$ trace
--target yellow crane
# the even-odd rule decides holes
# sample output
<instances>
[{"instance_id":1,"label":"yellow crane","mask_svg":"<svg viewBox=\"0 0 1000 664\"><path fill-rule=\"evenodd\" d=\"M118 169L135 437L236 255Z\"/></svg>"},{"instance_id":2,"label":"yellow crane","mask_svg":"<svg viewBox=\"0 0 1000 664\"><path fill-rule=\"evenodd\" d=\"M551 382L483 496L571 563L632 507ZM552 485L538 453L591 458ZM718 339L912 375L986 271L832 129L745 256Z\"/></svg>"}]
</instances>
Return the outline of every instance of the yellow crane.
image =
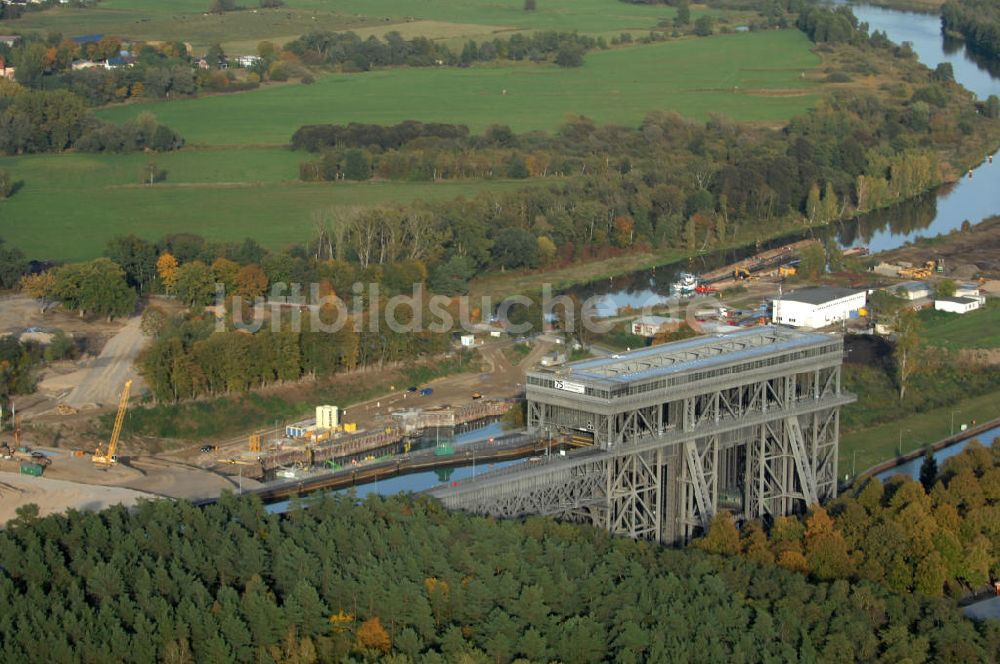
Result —
<instances>
[{"instance_id":1,"label":"yellow crane","mask_svg":"<svg viewBox=\"0 0 1000 664\"><path fill-rule=\"evenodd\" d=\"M117 463L117 458L116 451L127 406L132 380L130 379L125 384L121 396L113 429L106 452L102 452L100 445L91 459L95 465L107 468Z\"/></svg>"}]
</instances>

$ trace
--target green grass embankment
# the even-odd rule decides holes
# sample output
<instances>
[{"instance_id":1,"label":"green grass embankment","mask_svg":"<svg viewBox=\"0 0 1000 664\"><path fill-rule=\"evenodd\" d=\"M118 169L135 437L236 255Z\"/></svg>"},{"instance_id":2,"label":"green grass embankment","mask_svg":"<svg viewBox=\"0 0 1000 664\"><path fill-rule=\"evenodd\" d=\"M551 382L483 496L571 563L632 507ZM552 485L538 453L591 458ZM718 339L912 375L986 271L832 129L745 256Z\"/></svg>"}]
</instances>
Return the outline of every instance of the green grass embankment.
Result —
<instances>
[{"instance_id":1,"label":"green grass embankment","mask_svg":"<svg viewBox=\"0 0 1000 664\"><path fill-rule=\"evenodd\" d=\"M951 405L908 416L904 419L873 426L843 434L839 448L839 476L861 472L870 467L898 456L910 452L943 439L951 435L952 413L957 410L954 416L955 431L959 431L961 423L983 422L1000 415L1000 389L960 400Z\"/></svg>"}]
</instances>

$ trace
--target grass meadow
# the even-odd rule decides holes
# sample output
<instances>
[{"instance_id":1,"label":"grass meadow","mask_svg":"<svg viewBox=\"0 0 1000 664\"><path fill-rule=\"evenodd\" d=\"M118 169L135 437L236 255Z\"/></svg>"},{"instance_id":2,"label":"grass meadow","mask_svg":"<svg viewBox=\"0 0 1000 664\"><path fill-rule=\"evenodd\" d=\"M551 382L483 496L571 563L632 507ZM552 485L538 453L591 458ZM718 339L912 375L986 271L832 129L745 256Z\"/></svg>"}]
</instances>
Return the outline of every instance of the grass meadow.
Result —
<instances>
[{"instance_id":1,"label":"grass meadow","mask_svg":"<svg viewBox=\"0 0 1000 664\"><path fill-rule=\"evenodd\" d=\"M923 326L923 336L928 344L951 349L972 348L1000 348L1000 302L994 299L988 299L985 307L979 310L960 315L952 313L936 311L932 309L919 312Z\"/></svg>"},{"instance_id":2,"label":"grass meadow","mask_svg":"<svg viewBox=\"0 0 1000 664\"><path fill-rule=\"evenodd\" d=\"M97 7L84 9L64 7L27 15L15 24L18 31L60 32L70 35L102 33L143 40L179 40L189 42L198 51L217 41L243 52L252 52L257 42L266 39L283 42L309 31L319 29L335 31L354 30L360 33L393 30L435 38L466 36L486 38L499 33L523 30L556 30L608 35L625 31L643 32L655 27L659 20L673 18L675 11L667 6L623 3L616 0L539 0L535 11L525 12L523 0L340 0L287 0L284 7L271 10L249 9L220 15L206 14L211 0L102 0ZM257 2L244 2L250 8Z\"/></svg>"},{"instance_id":3,"label":"grass meadow","mask_svg":"<svg viewBox=\"0 0 1000 664\"><path fill-rule=\"evenodd\" d=\"M0 236L9 244L20 248L31 258L61 260L86 260L100 255L110 237L131 233L153 241L168 233L195 232L212 240L237 241L250 236L273 250L306 241L313 235L313 212L330 209L339 210L415 201L470 197L483 190L500 191L528 186L525 181L476 181L432 183L303 183L296 181L298 162L307 156L284 149L243 149L203 151L190 150L151 156L159 168L167 171L167 181L150 186L140 184L140 173L151 157L146 155L40 155L0 158L0 167L25 184L12 198L0 202Z\"/></svg>"},{"instance_id":4,"label":"grass meadow","mask_svg":"<svg viewBox=\"0 0 1000 664\"><path fill-rule=\"evenodd\" d=\"M599 123L637 124L651 110L674 110L694 119L704 119L714 111L742 121L779 122L808 110L815 102L818 85L803 74L820 63L807 38L797 30L725 35L630 47L588 54L583 68L565 69L554 65L510 64L465 68L398 68L358 74L333 74L322 76L312 85L288 84L243 93L157 103L132 104L101 110L99 116L118 123L147 110L183 135L190 145L284 145L298 127L304 124L362 122L390 124L409 119L467 124L474 132L501 121L517 131L553 130L570 114L586 115Z\"/></svg>"}]
</instances>

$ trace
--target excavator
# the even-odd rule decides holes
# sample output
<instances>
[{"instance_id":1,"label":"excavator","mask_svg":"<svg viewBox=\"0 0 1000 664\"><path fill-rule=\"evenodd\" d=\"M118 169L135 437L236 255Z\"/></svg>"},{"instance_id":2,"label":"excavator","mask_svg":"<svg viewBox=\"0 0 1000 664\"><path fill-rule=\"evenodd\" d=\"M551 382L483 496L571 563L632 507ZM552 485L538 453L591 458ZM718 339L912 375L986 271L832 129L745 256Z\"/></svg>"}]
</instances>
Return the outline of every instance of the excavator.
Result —
<instances>
[{"instance_id":1,"label":"excavator","mask_svg":"<svg viewBox=\"0 0 1000 664\"><path fill-rule=\"evenodd\" d=\"M132 380L130 379L125 384L122 392L112 433L107 448L106 452L99 446L92 457L92 462L98 467L107 469L118 463L116 452L119 439L128 402Z\"/></svg>"}]
</instances>

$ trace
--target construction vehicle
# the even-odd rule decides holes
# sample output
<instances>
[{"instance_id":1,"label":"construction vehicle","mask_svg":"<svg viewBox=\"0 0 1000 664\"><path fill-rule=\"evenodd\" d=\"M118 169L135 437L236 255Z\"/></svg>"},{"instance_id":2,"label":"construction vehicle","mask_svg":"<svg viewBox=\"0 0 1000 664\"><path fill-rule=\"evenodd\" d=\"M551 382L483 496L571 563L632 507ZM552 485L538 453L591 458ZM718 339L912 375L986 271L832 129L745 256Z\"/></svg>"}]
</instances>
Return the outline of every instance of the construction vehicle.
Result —
<instances>
[{"instance_id":1,"label":"construction vehicle","mask_svg":"<svg viewBox=\"0 0 1000 664\"><path fill-rule=\"evenodd\" d=\"M899 277L910 279L927 279L931 274L931 269L924 267L900 267L897 273Z\"/></svg>"},{"instance_id":2,"label":"construction vehicle","mask_svg":"<svg viewBox=\"0 0 1000 664\"><path fill-rule=\"evenodd\" d=\"M783 278L797 275L797 269L795 266L787 265L783 265L778 267L777 271L777 275L779 278Z\"/></svg>"},{"instance_id":3,"label":"construction vehicle","mask_svg":"<svg viewBox=\"0 0 1000 664\"><path fill-rule=\"evenodd\" d=\"M733 280L737 281L750 279L750 273L748 269L744 267L736 267L733 272Z\"/></svg>"},{"instance_id":4,"label":"construction vehicle","mask_svg":"<svg viewBox=\"0 0 1000 664\"><path fill-rule=\"evenodd\" d=\"M925 261L924 268L931 272L940 273L944 273L944 259L940 258L936 259Z\"/></svg>"},{"instance_id":5,"label":"construction vehicle","mask_svg":"<svg viewBox=\"0 0 1000 664\"><path fill-rule=\"evenodd\" d=\"M112 433L106 451L99 446L92 457L92 461L95 465L106 469L116 464L118 460L116 452L127 406L132 380L127 380L122 391Z\"/></svg>"},{"instance_id":6,"label":"construction vehicle","mask_svg":"<svg viewBox=\"0 0 1000 664\"><path fill-rule=\"evenodd\" d=\"M700 284L695 288L695 292L699 294L716 294L719 292L716 288L706 285Z\"/></svg>"},{"instance_id":7,"label":"construction vehicle","mask_svg":"<svg viewBox=\"0 0 1000 664\"><path fill-rule=\"evenodd\" d=\"M61 415L70 415L75 414L79 411L77 409L64 403L59 403L57 406L57 412Z\"/></svg>"}]
</instances>

